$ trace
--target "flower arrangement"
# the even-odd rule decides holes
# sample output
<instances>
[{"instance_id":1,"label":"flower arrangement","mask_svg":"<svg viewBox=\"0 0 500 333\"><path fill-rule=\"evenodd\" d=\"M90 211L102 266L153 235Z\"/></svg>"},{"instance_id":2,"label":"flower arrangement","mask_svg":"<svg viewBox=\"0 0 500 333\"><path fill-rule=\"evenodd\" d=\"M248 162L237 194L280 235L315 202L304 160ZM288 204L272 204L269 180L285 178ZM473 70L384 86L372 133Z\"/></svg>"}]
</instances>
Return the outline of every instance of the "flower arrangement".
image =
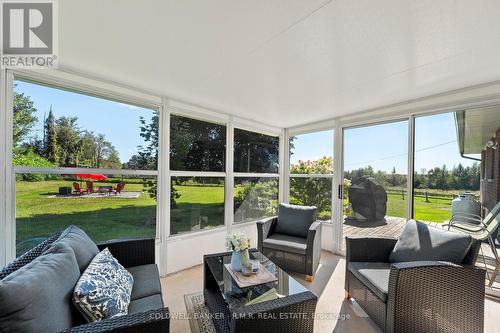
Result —
<instances>
[{"instance_id":1,"label":"flower arrangement","mask_svg":"<svg viewBox=\"0 0 500 333\"><path fill-rule=\"evenodd\" d=\"M250 248L250 240L245 233L235 233L232 235L228 235L226 236L225 245L227 250L230 251L242 251L246 250Z\"/></svg>"}]
</instances>

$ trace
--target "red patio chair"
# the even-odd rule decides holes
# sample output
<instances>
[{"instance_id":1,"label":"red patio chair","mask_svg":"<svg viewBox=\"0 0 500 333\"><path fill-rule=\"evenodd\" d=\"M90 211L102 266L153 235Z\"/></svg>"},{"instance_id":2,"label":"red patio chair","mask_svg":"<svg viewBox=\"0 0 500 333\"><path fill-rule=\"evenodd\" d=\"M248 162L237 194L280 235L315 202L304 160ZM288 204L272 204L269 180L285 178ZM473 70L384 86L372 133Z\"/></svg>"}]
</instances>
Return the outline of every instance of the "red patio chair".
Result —
<instances>
[{"instance_id":1,"label":"red patio chair","mask_svg":"<svg viewBox=\"0 0 500 333\"><path fill-rule=\"evenodd\" d=\"M97 192L96 191L96 189L95 191L93 182L89 181L86 181L87 190L89 194Z\"/></svg>"},{"instance_id":2,"label":"red patio chair","mask_svg":"<svg viewBox=\"0 0 500 333\"><path fill-rule=\"evenodd\" d=\"M87 193L87 189L82 189L78 183L76 182L73 183L74 191L77 195L81 195Z\"/></svg>"},{"instance_id":3,"label":"red patio chair","mask_svg":"<svg viewBox=\"0 0 500 333\"><path fill-rule=\"evenodd\" d=\"M121 181L123 182L119 182L116 187L112 190L112 193L116 194L114 195L122 194L120 193L124 190L125 186L125 182Z\"/></svg>"}]
</instances>

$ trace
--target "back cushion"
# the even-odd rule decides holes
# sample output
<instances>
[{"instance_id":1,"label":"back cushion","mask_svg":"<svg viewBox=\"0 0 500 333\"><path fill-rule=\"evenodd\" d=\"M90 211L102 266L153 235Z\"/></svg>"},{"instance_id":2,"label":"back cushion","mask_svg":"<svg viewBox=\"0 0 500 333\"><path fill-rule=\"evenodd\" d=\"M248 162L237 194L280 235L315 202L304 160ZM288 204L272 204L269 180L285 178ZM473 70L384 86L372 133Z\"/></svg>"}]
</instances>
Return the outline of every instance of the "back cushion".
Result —
<instances>
[{"instance_id":1,"label":"back cushion","mask_svg":"<svg viewBox=\"0 0 500 333\"><path fill-rule=\"evenodd\" d=\"M54 332L70 328L80 321L78 314L71 301L73 289L80 276L80 272L73 251L63 244L58 244L28 264L7 276L0 283L0 332Z\"/></svg>"},{"instance_id":2,"label":"back cushion","mask_svg":"<svg viewBox=\"0 0 500 333\"><path fill-rule=\"evenodd\" d=\"M99 252L99 250L96 245L84 231L75 225L72 225L65 229L62 233L60 237L50 245L48 246L46 250L59 243L64 244L73 249L79 268L82 274L88 266L92 260Z\"/></svg>"},{"instance_id":3,"label":"back cushion","mask_svg":"<svg viewBox=\"0 0 500 333\"><path fill-rule=\"evenodd\" d=\"M305 238L307 237L308 231L315 219L316 207L312 206L300 206L285 204L279 204L278 220L275 229L275 233L285 234L287 235Z\"/></svg>"},{"instance_id":4,"label":"back cushion","mask_svg":"<svg viewBox=\"0 0 500 333\"><path fill-rule=\"evenodd\" d=\"M472 243L472 239L468 234L457 232L453 232L428 226L427 224L418 221L411 220L407 223L390 256L388 261L392 262L425 261L446 261L461 264Z\"/></svg>"}]
</instances>

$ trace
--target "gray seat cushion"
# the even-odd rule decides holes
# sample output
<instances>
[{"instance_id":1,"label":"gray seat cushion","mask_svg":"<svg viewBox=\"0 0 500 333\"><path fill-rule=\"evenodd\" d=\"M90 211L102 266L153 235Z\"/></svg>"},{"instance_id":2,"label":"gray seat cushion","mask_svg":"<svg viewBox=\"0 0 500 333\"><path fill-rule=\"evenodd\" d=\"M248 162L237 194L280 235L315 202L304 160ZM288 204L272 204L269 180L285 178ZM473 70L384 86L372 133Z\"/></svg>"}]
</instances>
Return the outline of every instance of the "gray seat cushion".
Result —
<instances>
[{"instance_id":1,"label":"gray seat cushion","mask_svg":"<svg viewBox=\"0 0 500 333\"><path fill-rule=\"evenodd\" d=\"M268 238L263 241L263 247L270 249L279 250L279 251L295 253L300 254L306 254L306 239L304 238L275 233Z\"/></svg>"},{"instance_id":2,"label":"gray seat cushion","mask_svg":"<svg viewBox=\"0 0 500 333\"><path fill-rule=\"evenodd\" d=\"M316 207L312 206L300 206L285 204L279 204L278 218L274 232L287 235L305 238L307 237L308 231L315 219Z\"/></svg>"},{"instance_id":3,"label":"gray seat cushion","mask_svg":"<svg viewBox=\"0 0 500 333\"><path fill-rule=\"evenodd\" d=\"M390 267L391 263L369 262L350 262L349 265L349 271L384 302L388 301L387 300L388 289L389 283Z\"/></svg>"},{"instance_id":4,"label":"gray seat cushion","mask_svg":"<svg viewBox=\"0 0 500 333\"><path fill-rule=\"evenodd\" d=\"M96 245L84 231L75 225L72 225L65 229L62 233L59 238L46 248L48 249L56 244L61 243L68 245L74 251L77 262L81 273L83 273L90 263L95 256L100 252Z\"/></svg>"},{"instance_id":5,"label":"gray seat cushion","mask_svg":"<svg viewBox=\"0 0 500 333\"><path fill-rule=\"evenodd\" d=\"M160 282L158 269L155 264L149 264L145 265L130 267L126 269L133 275L134 283L131 295L131 300L139 299L156 294L161 294L161 286Z\"/></svg>"},{"instance_id":6,"label":"gray seat cushion","mask_svg":"<svg viewBox=\"0 0 500 333\"><path fill-rule=\"evenodd\" d=\"M128 313L131 314L149 311L150 310L160 309L164 307L162 298L161 294L157 294L145 297L134 300L129 304Z\"/></svg>"},{"instance_id":7,"label":"gray seat cushion","mask_svg":"<svg viewBox=\"0 0 500 333\"><path fill-rule=\"evenodd\" d=\"M81 323L81 318L72 303L72 295L73 289L80 276L80 272L73 251L63 244L59 244L26 265L4 278L0 283L0 332L57 332Z\"/></svg>"},{"instance_id":8,"label":"gray seat cushion","mask_svg":"<svg viewBox=\"0 0 500 333\"><path fill-rule=\"evenodd\" d=\"M436 228L421 222L410 220L407 224L402 233L389 257L390 262L428 261L446 261L461 264L472 243L472 237L462 232L454 232Z\"/></svg>"}]
</instances>

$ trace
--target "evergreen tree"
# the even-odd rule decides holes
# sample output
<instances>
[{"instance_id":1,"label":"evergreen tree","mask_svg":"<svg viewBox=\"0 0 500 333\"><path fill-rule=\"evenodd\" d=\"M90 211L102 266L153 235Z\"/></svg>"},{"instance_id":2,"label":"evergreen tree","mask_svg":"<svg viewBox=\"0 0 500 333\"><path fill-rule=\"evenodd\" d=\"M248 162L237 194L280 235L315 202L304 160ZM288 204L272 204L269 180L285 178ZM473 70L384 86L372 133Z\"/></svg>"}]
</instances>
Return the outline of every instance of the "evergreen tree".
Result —
<instances>
[{"instance_id":1,"label":"evergreen tree","mask_svg":"<svg viewBox=\"0 0 500 333\"><path fill-rule=\"evenodd\" d=\"M51 105L48 117L45 121L44 132L45 130L44 139L44 157L51 162L56 162L59 158L59 148L57 142L57 135L56 122L53 113Z\"/></svg>"}]
</instances>

